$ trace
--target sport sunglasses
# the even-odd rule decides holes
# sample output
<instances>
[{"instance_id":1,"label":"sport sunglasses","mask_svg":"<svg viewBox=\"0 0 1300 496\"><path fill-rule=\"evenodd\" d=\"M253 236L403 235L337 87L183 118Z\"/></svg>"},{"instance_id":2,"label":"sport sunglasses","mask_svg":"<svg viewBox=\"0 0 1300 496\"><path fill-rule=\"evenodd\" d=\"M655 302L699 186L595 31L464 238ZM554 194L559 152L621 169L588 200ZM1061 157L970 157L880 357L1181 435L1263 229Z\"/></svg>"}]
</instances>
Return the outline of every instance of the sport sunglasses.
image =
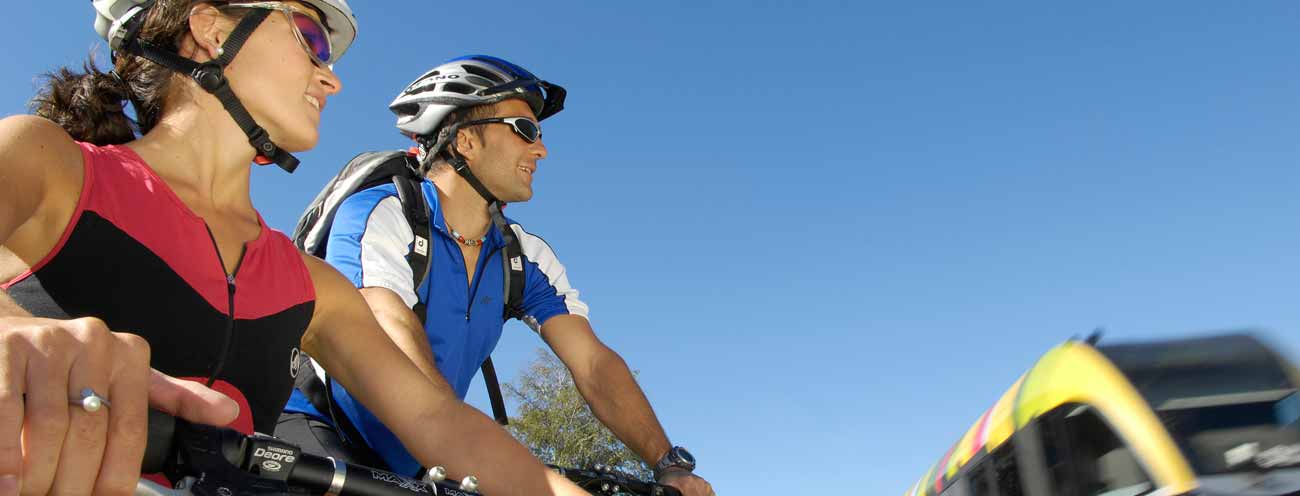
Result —
<instances>
[{"instance_id":1,"label":"sport sunglasses","mask_svg":"<svg viewBox=\"0 0 1300 496\"><path fill-rule=\"evenodd\" d=\"M327 30L323 24L307 13L292 6L279 2L248 2L246 3L231 3L226 7L235 8L253 8L279 11L285 14L294 30L295 35L300 44L315 62L323 66L332 66L332 46Z\"/></svg>"},{"instance_id":2,"label":"sport sunglasses","mask_svg":"<svg viewBox=\"0 0 1300 496\"><path fill-rule=\"evenodd\" d=\"M514 132L529 143L534 143L541 138L542 134L539 124L526 117L497 117L464 122L459 127L463 128L468 126L495 123L502 123L510 125Z\"/></svg>"}]
</instances>

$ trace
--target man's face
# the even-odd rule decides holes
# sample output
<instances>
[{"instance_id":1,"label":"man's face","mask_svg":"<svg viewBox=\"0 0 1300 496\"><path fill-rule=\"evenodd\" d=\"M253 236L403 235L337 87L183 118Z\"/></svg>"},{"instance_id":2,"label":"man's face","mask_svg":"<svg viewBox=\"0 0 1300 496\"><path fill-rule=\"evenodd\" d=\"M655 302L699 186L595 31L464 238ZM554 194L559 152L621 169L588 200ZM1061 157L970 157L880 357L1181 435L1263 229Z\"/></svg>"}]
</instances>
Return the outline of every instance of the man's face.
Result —
<instances>
[{"instance_id":1,"label":"man's face","mask_svg":"<svg viewBox=\"0 0 1300 496\"><path fill-rule=\"evenodd\" d=\"M469 163L474 175L499 199L507 203L526 201L532 198L532 179L537 170L537 162L547 156L547 151L540 137L536 142L530 143L514 131L509 123L490 123L480 125L481 147ZM495 104L493 117L524 117L536 122L536 118L529 105L521 99L511 99Z\"/></svg>"}]
</instances>

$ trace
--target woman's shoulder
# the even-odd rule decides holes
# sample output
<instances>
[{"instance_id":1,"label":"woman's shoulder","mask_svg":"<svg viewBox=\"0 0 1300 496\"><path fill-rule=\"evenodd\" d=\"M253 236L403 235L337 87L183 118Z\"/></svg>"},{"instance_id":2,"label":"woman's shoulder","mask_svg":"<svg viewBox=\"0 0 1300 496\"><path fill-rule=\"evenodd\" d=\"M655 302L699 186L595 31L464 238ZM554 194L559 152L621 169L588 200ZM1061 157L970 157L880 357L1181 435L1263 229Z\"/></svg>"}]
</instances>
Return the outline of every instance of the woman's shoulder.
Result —
<instances>
[{"instance_id":1,"label":"woman's shoulder","mask_svg":"<svg viewBox=\"0 0 1300 496\"><path fill-rule=\"evenodd\" d=\"M64 129L54 122L48 119L33 115L13 115L0 119L0 144L3 148L0 153L11 154L16 151L45 152L74 151L79 149L78 143Z\"/></svg>"},{"instance_id":2,"label":"woman's shoulder","mask_svg":"<svg viewBox=\"0 0 1300 496\"><path fill-rule=\"evenodd\" d=\"M82 151L80 145L61 127L48 119L31 115L16 115L0 119L0 169L9 169L15 173L14 177L44 177L51 175L79 181L82 161Z\"/></svg>"},{"instance_id":3,"label":"woman's shoulder","mask_svg":"<svg viewBox=\"0 0 1300 496\"><path fill-rule=\"evenodd\" d=\"M15 253L31 260L40 260L52 250L74 213L78 202L85 175L82 168L83 156L80 145L58 125L41 117L22 115L0 119L0 177L4 178L0 185L0 226L11 226L14 230L0 233L6 247Z\"/></svg>"}]
</instances>

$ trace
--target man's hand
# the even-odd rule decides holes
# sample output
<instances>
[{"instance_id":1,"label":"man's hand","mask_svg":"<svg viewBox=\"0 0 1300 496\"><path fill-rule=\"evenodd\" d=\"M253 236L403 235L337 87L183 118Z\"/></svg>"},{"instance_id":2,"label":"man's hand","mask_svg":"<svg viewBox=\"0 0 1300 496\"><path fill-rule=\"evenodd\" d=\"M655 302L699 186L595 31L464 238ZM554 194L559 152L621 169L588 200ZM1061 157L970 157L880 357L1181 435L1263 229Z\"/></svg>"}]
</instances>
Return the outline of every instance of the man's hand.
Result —
<instances>
[{"instance_id":1,"label":"man's hand","mask_svg":"<svg viewBox=\"0 0 1300 496\"><path fill-rule=\"evenodd\" d=\"M681 469L673 468L669 468L663 472L657 483L674 487L681 491L683 496L716 496L709 482L694 474Z\"/></svg>"}]
</instances>

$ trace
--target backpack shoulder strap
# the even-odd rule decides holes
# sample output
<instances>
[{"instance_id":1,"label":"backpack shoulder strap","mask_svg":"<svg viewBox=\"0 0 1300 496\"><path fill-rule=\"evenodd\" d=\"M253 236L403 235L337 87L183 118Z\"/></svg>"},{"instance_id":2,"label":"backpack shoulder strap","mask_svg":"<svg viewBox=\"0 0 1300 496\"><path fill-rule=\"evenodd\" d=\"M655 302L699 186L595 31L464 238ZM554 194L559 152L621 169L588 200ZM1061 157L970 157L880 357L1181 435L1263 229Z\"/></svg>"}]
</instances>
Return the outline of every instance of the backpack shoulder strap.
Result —
<instances>
[{"instance_id":1,"label":"backpack shoulder strap","mask_svg":"<svg viewBox=\"0 0 1300 496\"><path fill-rule=\"evenodd\" d=\"M508 425L508 417L505 407L498 379L490 356L488 356L481 365L481 369L491 405L494 419L502 426Z\"/></svg>"},{"instance_id":2,"label":"backpack shoulder strap","mask_svg":"<svg viewBox=\"0 0 1300 496\"><path fill-rule=\"evenodd\" d=\"M395 186L405 216L414 236L412 248L407 257L413 275L413 290L417 293L427 279L431 262L430 251L430 224L431 214L421 186L422 179L412 172L408 174L396 174L391 177L391 181ZM413 310L423 325L425 319L425 304L417 303ZM408 166L412 158L403 154L402 158Z\"/></svg>"},{"instance_id":3,"label":"backpack shoulder strap","mask_svg":"<svg viewBox=\"0 0 1300 496\"><path fill-rule=\"evenodd\" d=\"M504 306L504 319L514 318L522 320L524 316L523 299L525 277L521 244L514 230L510 227L501 210L501 203L493 202L487 206L492 222L502 235L505 244L503 248ZM495 419L500 425L508 425L508 418L494 366L489 355L484 361L481 368Z\"/></svg>"},{"instance_id":4,"label":"backpack shoulder strap","mask_svg":"<svg viewBox=\"0 0 1300 496\"><path fill-rule=\"evenodd\" d=\"M524 316L523 299L525 279L523 252L519 238L504 216L498 203L493 203L488 206L489 214L493 223L502 235L504 242L502 262L503 260L504 292L504 318L509 319L513 318L522 320Z\"/></svg>"}]
</instances>

